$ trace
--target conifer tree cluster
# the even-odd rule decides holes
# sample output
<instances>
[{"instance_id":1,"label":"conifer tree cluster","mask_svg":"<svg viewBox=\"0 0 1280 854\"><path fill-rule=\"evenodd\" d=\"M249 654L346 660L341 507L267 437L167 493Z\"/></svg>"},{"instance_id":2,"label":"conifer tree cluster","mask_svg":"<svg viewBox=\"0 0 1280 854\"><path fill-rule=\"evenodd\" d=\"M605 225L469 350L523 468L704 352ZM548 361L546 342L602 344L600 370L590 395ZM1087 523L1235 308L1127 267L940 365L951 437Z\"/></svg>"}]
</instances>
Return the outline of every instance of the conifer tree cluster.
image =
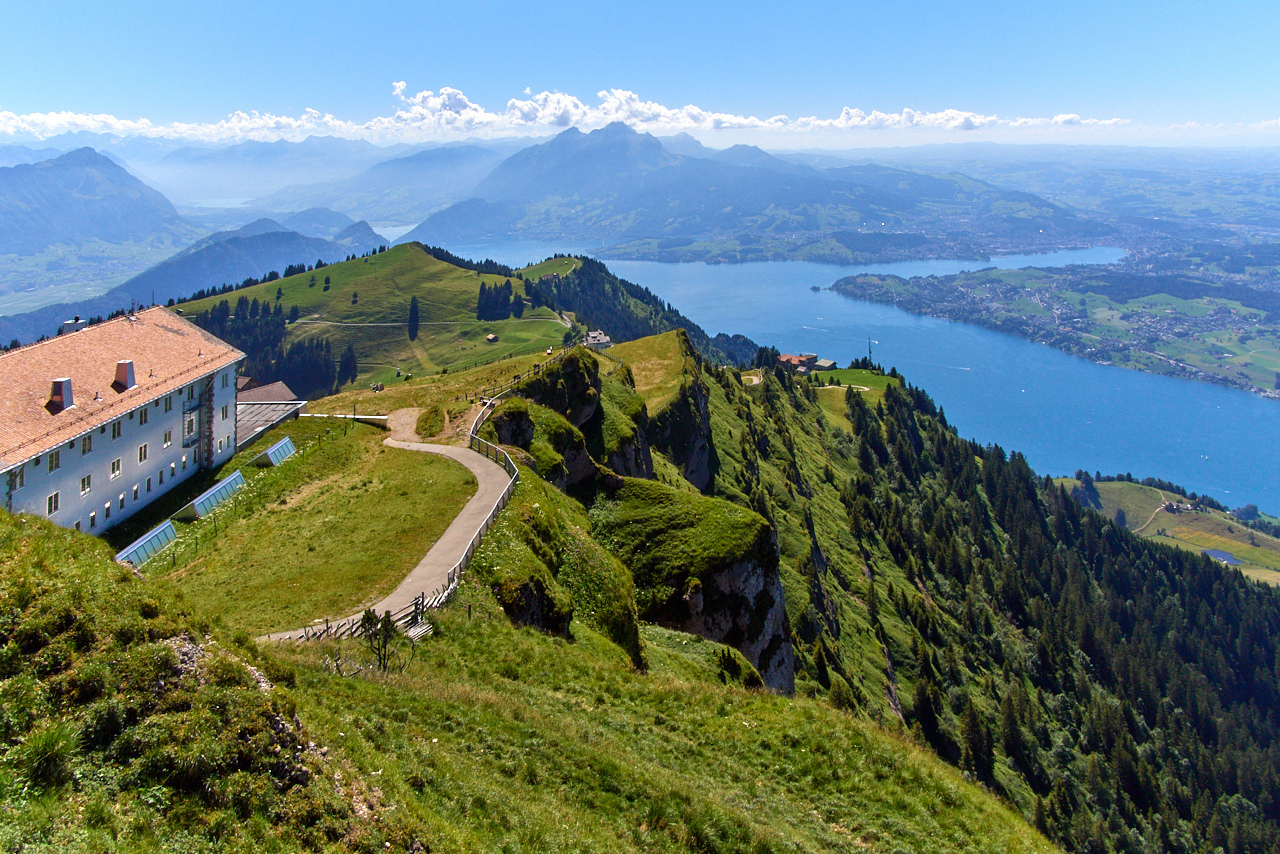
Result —
<instances>
[{"instance_id":1,"label":"conifer tree cluster","mask_svg":"<svg viewBox=\"0 0 1280 854\"><path fill-rule=\"evenodd\" d=\"M825 384L775 367L756 388L745 388L728 372L706 366L720 467L712 492L752 507L776 525L785 560L796 560L794 590L808 590L809 602L789 603L798 662L809 684L828 690L830 701L893 717L899 702L904 723L921 742L1015 804L1052 839L1071 851L1270 852L1280 850L1280 594L1198 554L1142 540L1111 519L1083 507L1061 487L1035 474L1021 455L959 438L929 396L889 370L892 382L878 401L849 387L843 394L849 430L831 424L817 402ZM865 636L883 650L884 662L865 660ZM828 494L837 496L845 531L837 531ZM869 665L883 671L880 682L867 678Z\"/></svg>"},{"instance_id":2,"label":"conifer tree cluster","mask_svg":"<svg viewBox=\"0 0 1280 854\"><path fill-rule=\"evenodd\" d=\"M480 285L476 314L479 320L505 320L514 313L516 317L522 316L524 309L523 296L516 293L511 279L507 279L502 283L489 287L482 281Z\"/></svg>"},{"instance_id":3,"label":"conifer tree cluster","mask_svg":"<svg viewBox=\"0 0 1280 854\"><path fill-rule=\"evenodd\" d=\"M237 301L234 312L228 300L224 299L191 319L197 324L247 354L241 372L264 384L283 380L297 395L308 398L321 396L332 392L338 386L338 368L328 339L311 339L284 345L286 330L286 316L281 302L263 304L242 294ZM350 354L350 380L356 378L355 356L353 349ZM296 306L290 309L289 316L296 319Z\"/></svg>"}]
</instances>

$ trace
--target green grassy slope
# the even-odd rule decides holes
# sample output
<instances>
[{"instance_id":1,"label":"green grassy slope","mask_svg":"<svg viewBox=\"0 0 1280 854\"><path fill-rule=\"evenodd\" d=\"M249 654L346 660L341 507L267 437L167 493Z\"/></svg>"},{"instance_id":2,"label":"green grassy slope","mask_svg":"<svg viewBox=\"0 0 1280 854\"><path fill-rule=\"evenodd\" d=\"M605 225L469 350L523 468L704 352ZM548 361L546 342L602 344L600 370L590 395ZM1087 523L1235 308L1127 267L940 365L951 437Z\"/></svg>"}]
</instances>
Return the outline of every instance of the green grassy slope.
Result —
<instances>
[{"instance_id":1,"label":"green grassy slope","mask_svg":"<svg viewBox=\"0 0 1280 854\"><path fill-rule=\"evenodd\" d=\"M630 574L595 541L585 509L526 470L516 497L493 528L458 599L436 617L438 631L399 673L344 675L368 660L358 641L261 648L231 630L246 618L211 613L195 573L133 575L112 564L106 543L29 518L0 516L0 725L0 837L9 849L123 851L494 851L1049 851L1053 848L1010 809L910 740L817 698L787 698L741 688L736 677L743 663L731 650L695 637L635 624ZM326 505L378 479L379 455L362 430L307 451L306 465L325 477L302 484L280 469L280 484L254 486L251 518L221 517L231 535L212 555L247 547L250 526L278 532L297 513L330 520L333 548L364 549L368 515ZM493 589L544 561L555 561L556 581L573 612L563 636L512 626ZM227 573L247 608L276 609L275 592ZM174 675L181 661L169 639L187 637L207 656L194 671ZM308 570L318 584L340 583L338 560L315 560ZM452 374L405 385L422 397L448 397L424 388L457 380ZM246 662L278 685L260 693ZM416 511L421 522L448 512L432 504ZM299 743L280 734L275 714ZM343 512L362 524L345 526Z\"/></svg>"},{"instance_id":2,"label":"green grassy slope","mask_svg":"<svg viewBox=\"0 0 1280 854\"><path fill-rule=\"evenodd\" d=\"M694 402L705 387L711 435L711 494L754 509L776 526L782 584L796 652L798 694L844 699L888 724L900 720L952 761L972 770L1057 840L1078 851L1151 845L1166 850L1195 851L1208 839L1230 851L1267 851L1274 838L1275 807L1260 808L1259 820L1228 818L1232 796L1274 805L1269 784L1237 781L1238 788L1220 788L1220 778L1167 759L1175 748L1204 762L1242 761L1248 746L1226 761L1223 736L1184 739L1160 722L1172 714L1231 729L1264 752L1274 744L1274 627L1280 624L1274 593L1206 560L1128 535L1097 514L1084 512L1054 485L1032 473L1020 455L961 441L922 391L884 377L878 394L847 388L843 418L829 417L832 389L779 371L764 371L761 383L741 382L736 373L702 365L679 399ZM1119 790L1098 775L1105 764L1125 774L1137 765L1122 756L1145 756L1146 769ZM1155 793L1177 790L1176 803L1218 804L1194 816ZM1110 733L1101 742L1075 728L1088 718ZM1225 826L1234 822L1240 842L1228 844ZM1175 697L1174 684L1205 686ZM1148 679L1157 656L1164 675ZM1261 769L1248 780L1269 779Z\"/></svg>"},{"instance_id":3,"label":"green grassy slope","mask_svg":"<svg viewBox=\"0 0 1280 854\"><path fill-rule=\"evenodd\" d=\"M415 374L467 367L516 354L538 352L560 344L568 327L547 308L527 309L521 318L485 322L476 319L476 303L481 281L490 286L506 281L506 277L463 269L431 257L418 244L408 243L368 257L339 263L317 270L178 305L189 316L197 315L225 299L233 306L241 296L270 306L281 305L286 313L296 304L301 319L290 327L289 342L318 336L331 338L336 353L353 344L361 370L358 384L397 381L396 370ZM419 331L415 340L408 339L409 307L414 296L419 301ZM521 281L512 279L517 294L523 294ZM494 344L485 340L491 332L499 338Z\"/></svg>"},{"instance_id":4,"label":"green grassy slope","mask_svg":"<svg viewBox=\"0 0 1280 854\"><path fill-rule=\"evenodd\" d=\"M1114 519L1118 510L1123 510L1126 527L1143 537L1197 553L1209 549L1228 552L1243 562L1238 568L1251 578L1280 586L1280 540L1244 526L1227 513L1207 508L1202 511L1170 512L1161 508L1164 503L1189 503L1185 497L1149 486L1121 481L1094 483L1102 505L1100 512ZM1081 484L1073 478L1054 479L1070 492Z\"/></svg>"},{"instance_id":5,"label":"green grassy slope","mask_svg":"<svg viewBox=\"0 0 1280 854\"><path fill-rule=\"evenodd\" d=\"M682 345L680 332L672 331L616 345L608 350L609 357L623 360L630 369L634 378L635 389L644 399L651 415L658 415L675 397L683 381L694 368L693 358Z\"/></svg>"}]
</instances>

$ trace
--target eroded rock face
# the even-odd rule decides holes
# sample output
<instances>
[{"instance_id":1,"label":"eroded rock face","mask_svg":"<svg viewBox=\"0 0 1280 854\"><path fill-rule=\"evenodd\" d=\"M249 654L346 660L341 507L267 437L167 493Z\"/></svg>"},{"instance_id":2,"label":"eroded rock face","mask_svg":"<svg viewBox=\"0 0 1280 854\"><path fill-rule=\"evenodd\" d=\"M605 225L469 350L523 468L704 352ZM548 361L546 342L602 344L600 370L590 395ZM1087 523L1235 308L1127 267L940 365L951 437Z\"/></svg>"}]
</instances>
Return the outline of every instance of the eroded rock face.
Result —
<instances>
[{"instance_id":1,"label":"eroded rock face","mask_svg":"<svg viewBox=\"0 0 1280 854\"><path fill-rule=\"evenodd\" d=\"M583 442L578 442L568 447L556 449L562 454L564 469L564 483L556 485L562 490L593 478L597 472L597 466Z\"/></svg>"},{"instance_id":2,"label":"eroded rock face","mask_svg":"<svg viewBox=\"0 0 1280 854\"><path fill-rule=\"evenodd\" d=\"M572 616L572 607L558 601L545 580L536 576L518 585L508 582L495 585L492 590L508 617L514 624L534 627L548 633L567 637Z\"/></svg>"},{"instance_id":3,"label":"eroded rock face","mask_svg":"<svg viewBox=\"0 0 1280 854\"><path fill-rule=\"evenodd\" d=\"M621 476L652 479L654 475L652 457L648 442L642 430L637 430L633 440L622 444L620 448L608 456L608 468Z\"/></svg>"},{"instance_id":4,"label":"eroded rock face","mask_svg":"<svg viewBox=\"0 0 1280 854\"><path fill-rule=\"evenodd\" d=\"M675 400L658 415L651 419L649 433L650 443L664 452L680 468L684 478L701 491L705 491L711 482L711 431L708 388L700 376L686 382Z\"/></svg>"},{"instance_id":5,"label":"eroded rock face","mask_svg":"<svg viewBox=\"0 0 1280 854\"><path fill-rule=\"evenodd\" d=\"M668 627L698 635L737 648L757 669L765 685L777 692L789 694L794 691L794 656L781 584L776 563L771 567L754 558L749 558L702 579L700 586L688 592L683 598L686 614Z\"/></svg>"},{"instance_id":6,"label":"eroded rock face","mask_svg":"<svg viewBox=\"0 0 1280 854\"><path fill-rule=\"evenodd\" d=\"M497 411L489 420L494 429L500 444L527 449L533 440L535 432L535 426L526 408Z\"/></svg>"},{"instance_id":7,"label":"eroded rock face","mask_svg":"<svg viewBox=\"0 0 1280 854\"><path fill-rule=\"evenodd\" d=\"M517 390L520 395L558 412L576 427L581 427L595 414L599 404L601 383L597 364L594 358L575 350L567 354L563 359L547 368L544 372L521 383Z\"/></svg>"}]
</instances>

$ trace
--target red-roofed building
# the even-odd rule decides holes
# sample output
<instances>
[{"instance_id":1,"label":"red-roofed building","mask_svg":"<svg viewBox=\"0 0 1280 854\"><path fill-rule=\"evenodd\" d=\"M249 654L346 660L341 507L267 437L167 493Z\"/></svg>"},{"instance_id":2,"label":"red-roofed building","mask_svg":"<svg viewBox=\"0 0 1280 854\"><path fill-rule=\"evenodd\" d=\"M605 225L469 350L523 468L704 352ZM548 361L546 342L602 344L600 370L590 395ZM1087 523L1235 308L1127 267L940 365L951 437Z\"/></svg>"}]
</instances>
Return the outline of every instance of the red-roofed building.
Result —
<instances>
[{"instance_id":1,"label":"red-roofed building","mask_svg":"<svg viewBox=\"0 0 1280 854\"><path fill-rule=\"evenodd\" d=\"M780 354L777 358L779 364L790 369L803 373L813 369L817 360L816 354L803 354L799 355L787 354Z\"/></svg>"},{"instance_id":2,"label":"red-roofed building","mask_svg":"<svg viewBox=\"0 0 1280 854\"><path fill-rule=\"evenodd\" d=\"M220 464L235 453L236 366L245 354L182 318L158 306L0 354L0 470L9 512L40 514L60 525L97 533L131 515L199 470Z\"/></svg>"}]
</instances>

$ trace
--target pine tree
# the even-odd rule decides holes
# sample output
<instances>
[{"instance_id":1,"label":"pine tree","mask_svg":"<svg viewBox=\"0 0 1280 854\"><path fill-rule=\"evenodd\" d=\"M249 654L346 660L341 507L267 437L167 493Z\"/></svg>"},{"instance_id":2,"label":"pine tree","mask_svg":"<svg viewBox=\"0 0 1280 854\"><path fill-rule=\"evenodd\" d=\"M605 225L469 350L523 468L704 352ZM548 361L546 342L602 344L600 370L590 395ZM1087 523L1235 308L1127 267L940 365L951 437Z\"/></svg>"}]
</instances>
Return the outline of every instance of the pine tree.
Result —
<instances>
[{"instance_id":1,"label":"pine tree","mask_svg":"<svg viewBox=\"0 0 1280 854\"><path fill-rule=\"evenodd\" d=\"M416 340L419 332L419 304L416 295L411 298L411 302L409 307L408 326L408 336L411 341Z\"/></svg>"},{"instance_id":2,"label":"pine tree","mask_svg":"<svg viewBox=\"0 0 1280 854\"><path fill-rule=\"evenodd\" d=\"M358 374L358 367L356 355L352 345L348 344L346 348L341 355L337 375L337 384L340 386L350 382L354 382Z\"/></svg>"}]
</instances>

